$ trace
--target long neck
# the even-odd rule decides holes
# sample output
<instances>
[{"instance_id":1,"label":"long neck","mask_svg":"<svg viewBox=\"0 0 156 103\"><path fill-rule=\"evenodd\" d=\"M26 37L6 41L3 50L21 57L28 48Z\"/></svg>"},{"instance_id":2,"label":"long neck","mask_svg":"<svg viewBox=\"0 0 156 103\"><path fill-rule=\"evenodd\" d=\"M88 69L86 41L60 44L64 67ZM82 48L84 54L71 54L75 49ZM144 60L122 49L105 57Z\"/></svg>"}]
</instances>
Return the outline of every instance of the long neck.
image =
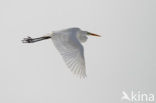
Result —
<instances>
[{"instance_id":1,"label":"long neck","mask_svg":"<svg viewBox=\"0 0 156 103\"><path fill-rule=\"evenodd\" d=\"M42 36L44 37L35 38L27 37L29 38L25 38L21 41L24 43L32 43L44 40L49 39L52 37L50 36Z\"/></svg>"}]
</instances>

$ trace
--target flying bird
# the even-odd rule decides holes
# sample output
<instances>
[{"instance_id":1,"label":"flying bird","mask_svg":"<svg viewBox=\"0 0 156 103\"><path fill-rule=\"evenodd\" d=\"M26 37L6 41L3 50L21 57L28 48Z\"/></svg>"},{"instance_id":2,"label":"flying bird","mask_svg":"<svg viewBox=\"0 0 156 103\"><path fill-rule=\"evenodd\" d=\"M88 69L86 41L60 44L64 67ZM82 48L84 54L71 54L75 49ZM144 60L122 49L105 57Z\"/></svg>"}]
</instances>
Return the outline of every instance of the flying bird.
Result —
<instances>
[{"instance_id":1,"label":"flying bird","mask_svg":"<svg viewBox=\"0 0 156 103\"><path fill-rule=\"evenodd\" d=\"M81 78L85 78L86 76L86 71L84 55L84 49L81 43L84 43L88 39L87 36L95 36L99 37L101 36L93 33L87 32L89 31L84 31L79 28L70 28L66 29L57 31L53 31L53 32L49 34L38 38L34 38L28 37L23 39L22 42L25 43L32 43L37 42L42 40L51 39L52 39L54 45L59 52L62 56L65 63L72 72L76 75Z\"/></svg>"}]
</instances>

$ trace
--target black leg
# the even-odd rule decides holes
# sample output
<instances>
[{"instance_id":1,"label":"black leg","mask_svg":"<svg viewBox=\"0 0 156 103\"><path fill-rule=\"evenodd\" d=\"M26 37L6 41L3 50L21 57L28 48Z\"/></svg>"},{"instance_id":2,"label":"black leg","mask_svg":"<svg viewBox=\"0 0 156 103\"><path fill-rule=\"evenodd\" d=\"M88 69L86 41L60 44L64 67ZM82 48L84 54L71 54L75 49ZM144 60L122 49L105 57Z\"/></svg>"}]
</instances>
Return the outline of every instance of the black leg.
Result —
<instances>
[{"instance_id":1,"label":"black leg","mask_svg":"<svg viewBox=\"0 0 156 103\"><path fill-rule=\"evenodd\" d=\"M50 36L45 36L38 38L34 38L28 37L23 39L22 42L25 43L32 43L43 40L51 38Z\"/></svg>"}]
</instances>

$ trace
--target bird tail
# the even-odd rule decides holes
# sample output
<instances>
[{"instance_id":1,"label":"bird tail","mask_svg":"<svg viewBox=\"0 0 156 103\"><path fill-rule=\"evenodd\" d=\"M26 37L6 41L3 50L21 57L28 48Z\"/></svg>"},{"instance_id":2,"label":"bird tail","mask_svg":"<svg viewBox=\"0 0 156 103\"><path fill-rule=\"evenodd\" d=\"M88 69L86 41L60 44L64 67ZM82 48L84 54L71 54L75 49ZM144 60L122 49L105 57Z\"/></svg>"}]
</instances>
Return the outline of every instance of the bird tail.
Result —
<instances>
[{"instance_id":1,"label":"bird tail","mask_svg":"<svg viewBox=\"0 0 156 103\"><path fill-rule=\"evenodd\" d=\"M52 37L50 36L42 36L44 37L34 38L28 37L23 39L22 42L25 43L32 43L44 40L49 39Z\"/></svg>"}]
</instances>

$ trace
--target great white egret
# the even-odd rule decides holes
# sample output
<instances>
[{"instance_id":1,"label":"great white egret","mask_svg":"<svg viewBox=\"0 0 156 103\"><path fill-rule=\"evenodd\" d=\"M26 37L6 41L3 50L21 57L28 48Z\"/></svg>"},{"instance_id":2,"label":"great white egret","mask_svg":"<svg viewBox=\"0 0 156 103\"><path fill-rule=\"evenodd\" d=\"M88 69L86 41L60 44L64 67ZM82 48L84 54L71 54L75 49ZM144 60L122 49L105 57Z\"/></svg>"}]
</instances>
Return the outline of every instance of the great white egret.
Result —
<instances>
[{"instance_id":1,"label":"great white egret","mask_svg":"<svg viewBox=\"0 0 156 103\"><path fill-rule=\"evenodd\" d=\"M43 40L51 38L55 46L60 53L62 55L63 59L68 67L73 73L81 78L85 78L86 76L86 70L84 56L84 50L82 45L80 44L87 41L87 36L91 35L92 36L96 36L100 37L100 35L99 35L85 31L84 31L79 28L70 28L62 30L58 31L55 31L48 35L37 38L32 38L30 37L22 39L23 43L32 43Z\"/></svg>"}]
</instances>

